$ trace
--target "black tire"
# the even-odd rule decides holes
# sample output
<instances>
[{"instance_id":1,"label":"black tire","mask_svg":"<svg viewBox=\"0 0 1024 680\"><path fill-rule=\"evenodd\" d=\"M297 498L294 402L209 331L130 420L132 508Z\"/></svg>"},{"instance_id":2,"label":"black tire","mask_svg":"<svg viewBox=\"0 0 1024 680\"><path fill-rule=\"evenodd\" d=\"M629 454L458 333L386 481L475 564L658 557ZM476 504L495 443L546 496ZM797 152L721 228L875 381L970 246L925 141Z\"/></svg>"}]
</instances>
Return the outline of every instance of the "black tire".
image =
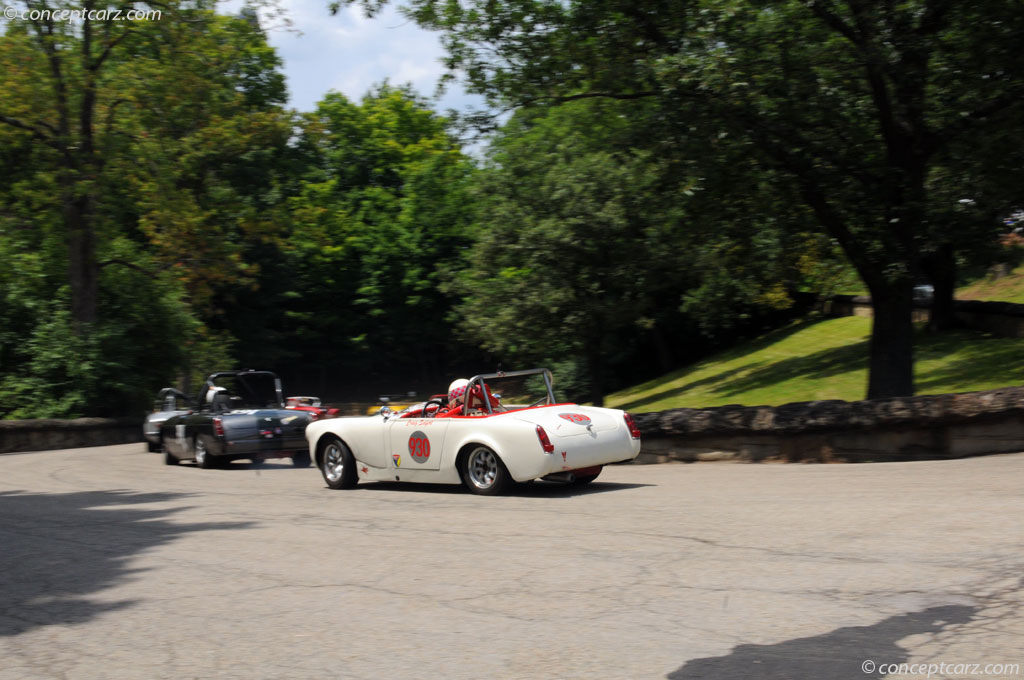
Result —
<instances>
[{"instance_id":1,"label":"black tire","mask_svg":"<svg viewBox=\"0 0 1024 680\"><path fill-rule=\"evenodd\" d=\"M601 473L599 470L597 473L586 475L577 476L573 481L573 485L580 486L588 484L594 481Z\"/></svg>"},{"instance_id":2,"label":"black tire","mask_svg":"<svg viewBox=\"0 0 1024 680\"><path fill-rule=\"evenodd\" d=\"M292 456L292 463L295 468L308 468L311 464L311 458L308 451L303 451L297 453Z\"/></svg>"},{"instance_id":3,"label":"black tire","mask_svg":"<svg viewBox=\"0 0 1024 680\"><path fill-rule=\"evenodd\" d=\"M161 440L161 449L163 453L164 460L164 464L167 465L174 466L179 464L180 460L171 453L168 449L162 438Z\"/></svg>"},{"instance_id":4,"label":"black tire","mask_svg":"<svg viewBox=\"0 0 1024 680\"><path fill-rule=\"evenodd\" d=\"M155 453L162 452L162 447L160 443L154 443L148 440L146 442L148 452Z\"/></svg>"},{"instance_id":5,"label":"black tire","mask_svg":"<svg viewBox=\"0 0 1024 680\"><path fill-rule=\"evenodd\" d=\"M330 436L321 441L318 462L320 470L328 487L336 490L354 488L358 482L358 475L355 458L347 445L336 437Z\"/></svg>"},{"instance_id":6,"label":"black tire","mask_svg":"<svg viewBox=\"0 0 1024 680\"><path fill-rule=\"evenodd\" d=\"M208 451L205 443L200 436L196 436L193 442L193 448L195 456L195 461L198 467L205 469L212 469L218 467L218 462L215 456Z\"/></svg>"},{"instance_id":7,"label":"black tire","mask_svg":"<svg viewBox=\"0 0 1024 680\"><path fill-rule=\"evenodd\" d=\"M496 453L486 446L474 444L462 459L461 471L463 482L470 491L477 494L492 496L506 493L513 485L513 481L504 464Z\"/></svg>"}]
</instances>

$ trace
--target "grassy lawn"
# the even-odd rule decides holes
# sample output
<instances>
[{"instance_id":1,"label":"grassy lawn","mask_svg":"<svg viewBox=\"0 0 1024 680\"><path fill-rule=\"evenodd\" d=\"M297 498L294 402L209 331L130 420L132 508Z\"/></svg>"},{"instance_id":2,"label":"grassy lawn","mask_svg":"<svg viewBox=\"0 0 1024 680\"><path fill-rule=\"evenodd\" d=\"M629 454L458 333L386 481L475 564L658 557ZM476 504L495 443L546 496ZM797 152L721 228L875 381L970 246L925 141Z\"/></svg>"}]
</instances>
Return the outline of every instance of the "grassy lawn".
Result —
<instances>
[{"instance_id":1,"label":"grassy lawn","mask_svg":"<svg viewBox=\"0 0 1024 680\"><path fill-rule=\"evenodd\" d=\"M871 319L860 317L845 317L833 319L806 319L768 334L752 342L643 384L611 394L606 399L606 406L642 412L681 407L705 407L729 404L760 405L777 405L790 402L829 399L857 400L865 398L867 381L867 350ZM982 390L1024 383L1024 339L999 338L975 331L956 331L942 334L919 333L917 340L915 374L918 395Z\"/></svg>"},{"instance_id":2,"label":"grassy lawn","mask_svg":"<svg viewBox=\"0 0 1024 680\"><path fill-rule=\"evenodd\" d=\"M954 298L962 300L1002 301L1020 304L1024 304L1024 264L1013 270L1006 276L997 279L989 275L984 276L956 289ZM867 289L858 285L850 285L842 289L842 294L866 296L870 294Z\"/></svg>"},{"instance_id":3,"label":"grassy lawn","mask_svg":"<svg viewBox=\"0 0 1024 680\"><path fill-rule=\"evenodd\" d=\"M955 295L956 299L969 300L1001 301L1024 304L1024 265L1013 270L1008 276L997 279L987 276L977 280L957 290Z\"/></svg>"}]
</instances>

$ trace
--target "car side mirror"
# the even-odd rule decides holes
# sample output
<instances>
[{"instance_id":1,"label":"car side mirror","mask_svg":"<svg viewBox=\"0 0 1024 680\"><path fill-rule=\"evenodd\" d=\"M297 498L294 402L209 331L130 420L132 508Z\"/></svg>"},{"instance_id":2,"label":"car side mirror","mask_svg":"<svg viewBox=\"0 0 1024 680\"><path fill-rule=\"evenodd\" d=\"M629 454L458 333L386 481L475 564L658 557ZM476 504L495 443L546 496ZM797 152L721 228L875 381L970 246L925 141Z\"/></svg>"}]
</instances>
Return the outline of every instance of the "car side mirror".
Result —
<instances>
[{"instance_id":1,"label":"car side mirror","mask_svg":"<svg viewBox=\"0 0 1024 680\"><path fill-rule=\"evenodd\" d=\"M380 408L378 412L385 420L389 418L393 413L391 408L385 404Z\"/></svg>"}]
</instances>

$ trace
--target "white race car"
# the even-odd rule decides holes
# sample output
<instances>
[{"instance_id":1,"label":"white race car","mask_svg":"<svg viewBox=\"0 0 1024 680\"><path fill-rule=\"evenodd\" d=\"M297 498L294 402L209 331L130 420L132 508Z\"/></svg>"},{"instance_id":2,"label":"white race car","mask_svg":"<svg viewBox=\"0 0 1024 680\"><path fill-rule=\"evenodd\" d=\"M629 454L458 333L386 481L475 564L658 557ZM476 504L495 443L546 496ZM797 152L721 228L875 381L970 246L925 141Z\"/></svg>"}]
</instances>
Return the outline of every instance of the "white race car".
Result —
<instances>
[{"instance_id":1,"label":"white race car","mask_svg":"<svg viewBox=\"0 0 1024 680\"><path fill-rule=\"evenodd\" d=\"M480 375L453 382L448 392L394 413L385 406L377 415L316 421L305 429L310 452L330 489L352 488L361 480L454 484L463 483L476 494L493 495L507 491L515 483L541 478L579 484L591 483L600 473L603 465L633 460L640 451L640 433L631 416L625 411L555 402L550 371L545 368Z\"/></svg>"}]
</instances>

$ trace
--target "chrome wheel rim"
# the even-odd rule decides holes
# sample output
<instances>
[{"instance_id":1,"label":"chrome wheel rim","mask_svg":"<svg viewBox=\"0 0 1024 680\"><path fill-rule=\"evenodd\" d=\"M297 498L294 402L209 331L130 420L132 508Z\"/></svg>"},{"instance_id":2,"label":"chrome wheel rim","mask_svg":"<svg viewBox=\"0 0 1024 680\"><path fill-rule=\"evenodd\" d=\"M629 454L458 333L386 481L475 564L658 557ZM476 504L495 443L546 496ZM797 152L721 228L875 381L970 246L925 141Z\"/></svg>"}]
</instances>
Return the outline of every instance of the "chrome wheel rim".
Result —
<instances>
[{"instance_id":1,"label":"chrome wheel rim","mask_svg":"<svg viewBox=\"0 0 1024 680\"><path fill-rule=\"evenodd\" d=\"M327 446L325 450L323 465L323 471L326 478L331 482L336 482L340 480L344 471L344 456L340 445L336 443L332 443Z\"/></svg>"},{"instance_id":2,"label":"chrome wheel rim","mask_svg":"<svg viewBox=\"0 0 1024 680\"><path fill-rule=\"evenodd\" d=\"M487 489L494 485L498 472L498 459L492 451L484 447L480 447L471 452L468 463L467 470L470 481L476 488Z\"/></svg>"},{"instance_id":3,"label":"chrome wheel rim","mask_svg":"<svg viewBox=\"0 0 1024 680\"><path fill-rule=\"evenodd\" d=\"M207 451L205 445L201 439L197 438L195 442L195 457L196 463L200 465L204 464L207 455Z\"/></svg>"}]
</instances>

